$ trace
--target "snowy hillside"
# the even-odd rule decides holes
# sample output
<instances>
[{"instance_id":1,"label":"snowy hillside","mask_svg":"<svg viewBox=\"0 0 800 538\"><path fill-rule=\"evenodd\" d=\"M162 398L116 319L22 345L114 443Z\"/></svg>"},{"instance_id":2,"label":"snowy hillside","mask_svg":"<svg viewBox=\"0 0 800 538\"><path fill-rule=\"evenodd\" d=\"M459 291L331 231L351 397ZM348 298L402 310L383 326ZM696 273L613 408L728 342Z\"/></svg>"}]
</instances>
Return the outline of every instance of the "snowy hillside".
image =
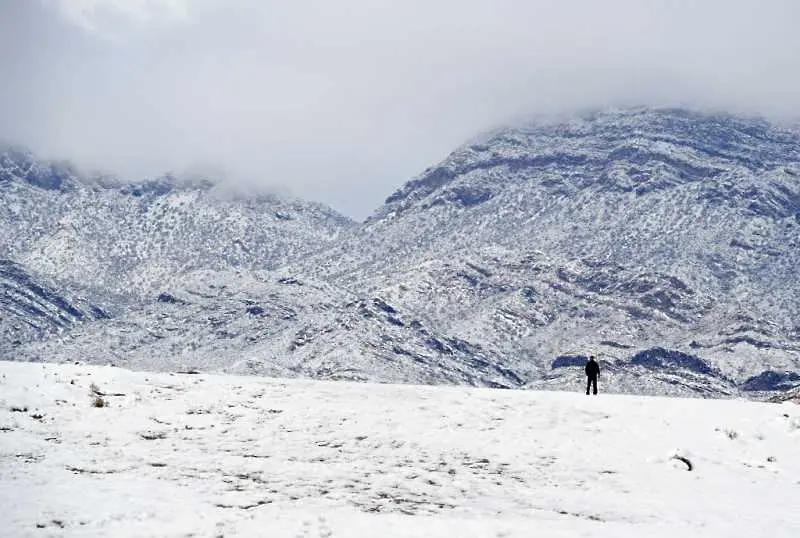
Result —
<instances>
[{"instance_id":1,"label":"snowy hillside","mask_svg":"<svg viewBox=\"0 0 800 538\"><path fill-rule=\"evenodd\" d=\"M11 356L33 360L77 360L149 370L187 370L385 382L465 384L483 386L519 387L525 382L506 367L503 357L447 335L376 298L366 298L324 283L278 275L272 272L222 272L203 271L184 276L180 289L159 295L157 300L132 310L122 317L79 328L67 334L11 350Z\"/></svg>"},{"instance_id":2,"label":"snowy hillside","mask_svg":"<svg viewBox=\"0 0 800 538\"><path fill-rule=\"evenodd\" d=\"M89 303L85 298L73 296L65 297L57 284L44 282L33 277L23 267L8 260L0 259L0 313L0 342L16 346L28 341L33 341L67 331L79 323L108 318L108 314L100 307Z\"/></svg>"},{"instance_id":3,"label":"snowy hillside","mask_svg":"<svg viewBox=\"0 0 800 538\"><path fill-rule=\"evenodd\" d=\"M495 132L461 148L395 193L358 232L298 268L380 296L399 308L410 309L459 338L491 347L518 364L514 367L539 379L558 357L595 352L614 362L627 362L639 352L662 347L700 359L728 379L740 383L767 370L800 371L800 134L763 121L670 109L630 109L591 114L560 123L534 124Z\"/></svg>"},{"instance_id":4,"label":"snowy hillside","mask_svg":"<svg viewBox=\"0 0 800 538\"><path fill-rule=\"evenodd\" d=\"M604 395L589 398L577 392L543 392L342 383L225 376L136 373L121 368L0 362L0 503L3 507L2 536L125 536L416 537L645 536L794 537L800 532L797 492L800 488L800 406L737 400L693 400Z\"/></svg>"},{"instance_id":5,"label":"snowy hillside","mask_svg":"<svg viewBox=\"0 0 800 538\"><path fill-rule=\"evenodd\" d=\"M98 290L152 298L177 275L196 269L224 270L230 267L260 269L277 267L328 244L353 223L322 205L265 195L247 196L232 194L203 181L189 181L167 176L128 186L108 177L83 177L67 165L41 162L28 152L9 148L0 153L0 218L4 232L0 237L0 247L7 257L49 277L94 285Z\"/></svg>"},{"instance_id":6,"label":"snowy hillside","mask_svg":"<svg viewBox=\"0 0 800 538\"><path fill-rule=\"evenodd\" d=\"M81 324L46 341L5 342L5 358L37 361L86 361L155 370L177 369L393 382L548 388L565 388L578 376L588 353L598 354L616 392L724 396L792 389L800 384L800 133L761 120L673 109L625 109L588 114L560 122L541 122L494 131L464 146L399 189L363 224L352 223L317 205L268 197L248 199L224 194L202 182L192 184L169 178L136 186L111 186L106 179L80 179L67 167L38 163L28 154L7 151L0 179L10 258L38 278L53 278L97 293L66 289L105 306L113 319Z\"/></svg>"}]
</instances>

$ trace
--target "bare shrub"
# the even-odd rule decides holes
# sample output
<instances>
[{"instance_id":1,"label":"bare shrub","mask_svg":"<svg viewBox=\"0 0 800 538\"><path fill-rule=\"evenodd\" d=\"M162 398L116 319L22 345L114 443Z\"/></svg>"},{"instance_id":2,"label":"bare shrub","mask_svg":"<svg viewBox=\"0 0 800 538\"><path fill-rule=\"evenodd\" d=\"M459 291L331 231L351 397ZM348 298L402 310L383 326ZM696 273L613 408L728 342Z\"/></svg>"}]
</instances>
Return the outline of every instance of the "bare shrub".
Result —
<instances>
[{"instance_id":1,"label":"bare shrub","mask_svg":"<svg viewBox=\"0 0 800 538\"><path fill-rule=\"evenodd\" d=\"M108 407L108 403L106 399L103 398L104 394L94 382L92 382L89 387L89 393L92 403L92 407L99 408L104 408Z\"/></svg>"}]
</instances>

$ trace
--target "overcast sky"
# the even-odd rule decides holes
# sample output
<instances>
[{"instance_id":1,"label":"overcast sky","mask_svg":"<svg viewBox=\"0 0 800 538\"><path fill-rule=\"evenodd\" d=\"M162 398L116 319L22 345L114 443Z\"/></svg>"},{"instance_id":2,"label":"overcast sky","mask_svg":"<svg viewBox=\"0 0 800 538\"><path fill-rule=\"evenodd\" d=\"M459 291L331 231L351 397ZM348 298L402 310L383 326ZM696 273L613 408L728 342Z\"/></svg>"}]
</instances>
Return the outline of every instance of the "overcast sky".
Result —
<instances>
[{"instance_id":1,"label":"overcast sky","mask_svg":"<svg viewBox=\"0 0 800 538\"><path fill-rule=\"evenodd\" d=\"M397 188L474 135L522 116L624 104L683 104L786 117L800 115L800 0L53 0L0 0L0 139L29 147L44 157L69 159L85 170L100 169L138 180L165 172L205 171L242 185L256 185L328 204L350 216L362 220Z\"/></svg>"}]
</instances>

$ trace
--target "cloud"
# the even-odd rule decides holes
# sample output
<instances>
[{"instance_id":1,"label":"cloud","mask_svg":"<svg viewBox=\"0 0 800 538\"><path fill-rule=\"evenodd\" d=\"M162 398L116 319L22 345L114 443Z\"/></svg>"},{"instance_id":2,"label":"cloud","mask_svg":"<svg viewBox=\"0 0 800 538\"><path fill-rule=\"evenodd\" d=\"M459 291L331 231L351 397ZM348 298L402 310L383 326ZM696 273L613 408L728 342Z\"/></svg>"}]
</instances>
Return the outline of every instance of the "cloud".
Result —
<instances>
[{"instance_id":1,"label":"cloud","mask_svg":"<svg viewBox=\"0 0 800 538\"><path fill-rule=\"evenodd\" d=\"M55 7L66 20L99 37L117 39L126 34L134 33L150 26L187 21L190 7L189 0L44 0Z\"/></svg>"},{"instance_id":2,"label":"cloud","mask_svg":"<svg viewBox=\"0 0 800 538\"><path fill-rule=\"evenodd\" d=\"M626 104L683 104L786 117L800 111L800 4L794 0L518 0L339 0L335 2L319 0L46 0L42 3L8 0L0 24L0 45L18 52L0 65L0 77L13 82L0 88L0 134L47 154L137 177L172 170L218 168L240 183L281 190L326 203L359 219L370 213L396 188L472 136L523 115L567 112L582 108Z\"/></svg>"}]
</instances>

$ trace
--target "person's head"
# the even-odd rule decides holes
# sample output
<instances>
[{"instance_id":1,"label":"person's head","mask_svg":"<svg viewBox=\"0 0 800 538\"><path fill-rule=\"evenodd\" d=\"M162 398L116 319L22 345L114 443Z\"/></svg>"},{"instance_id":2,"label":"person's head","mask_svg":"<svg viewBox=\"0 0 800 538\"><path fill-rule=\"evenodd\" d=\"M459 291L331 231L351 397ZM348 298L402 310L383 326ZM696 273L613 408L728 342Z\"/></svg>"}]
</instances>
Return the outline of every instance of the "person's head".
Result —
<instances>
[{"instance_id":1,"label":"person's head","mask_svg":"<svg viewBox=\"0 0 800 538\"><path fill-rule=\"evenodd\" d=\"M595 361L595 357L594 355L590 355L589 358L590 361Z\"/></svg>"}]
</instances>

